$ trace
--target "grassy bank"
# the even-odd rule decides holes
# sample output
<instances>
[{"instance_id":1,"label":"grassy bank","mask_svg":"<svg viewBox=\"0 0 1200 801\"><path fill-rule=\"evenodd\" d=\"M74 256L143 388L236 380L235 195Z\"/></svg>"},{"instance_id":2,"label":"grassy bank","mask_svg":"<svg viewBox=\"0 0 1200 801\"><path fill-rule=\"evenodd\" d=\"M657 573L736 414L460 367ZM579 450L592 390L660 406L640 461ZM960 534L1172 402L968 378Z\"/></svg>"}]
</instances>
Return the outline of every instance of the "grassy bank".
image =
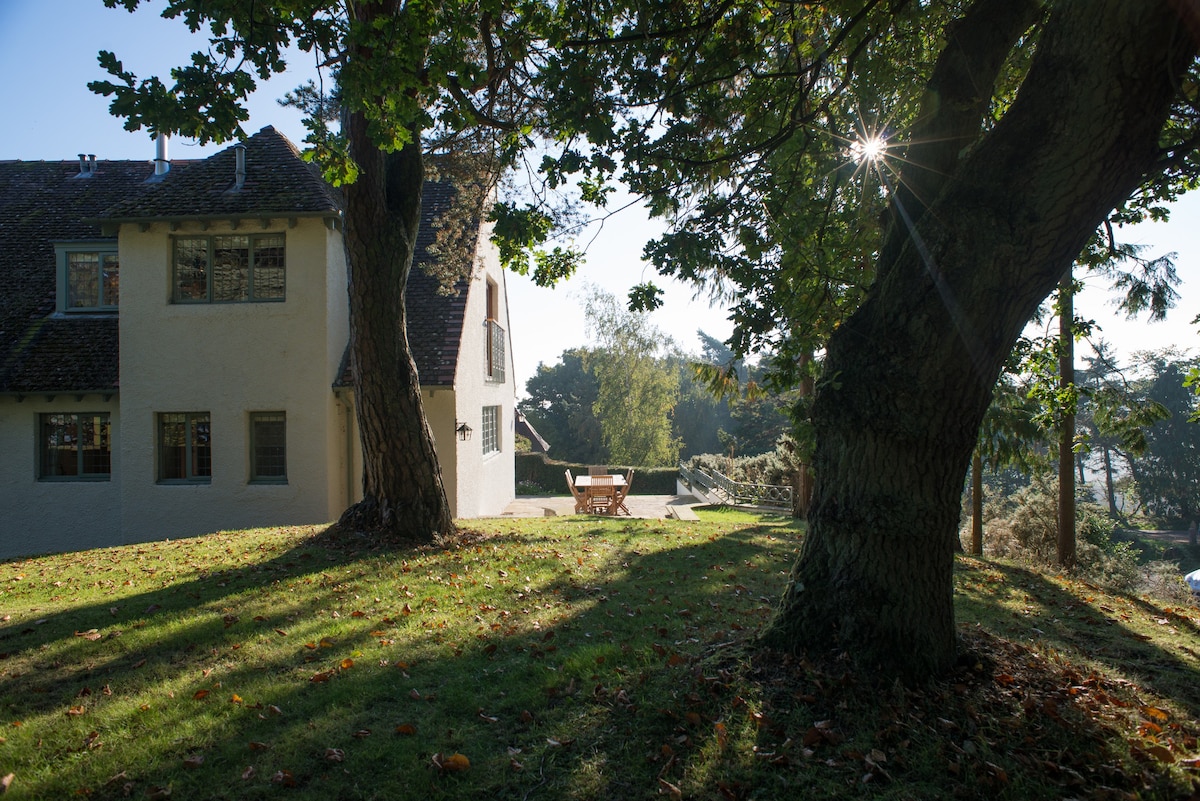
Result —
<instances>
[{"instance_id":1,"label":"grassy bank","mask_svg":"<svg viewBox=\"0 0 1200 801\"><path fill-rule=\"evenodd\" d=\"M314 529L258 530L0 564L0 769L12 798L360 799L910 798L1186 797L1197 772L1196 718L1200 716L1200 643L1196 608L1175 608L999 563L960 558L956 577L964 656L955 674L925 688L902 688L851 671L849 662L824 654L805 660L751 650L746 644L768 619L798 550L800 530L787 519L721 512L696 523L566 518L478 522L453 548L378 551L365 542L339 542Z\"/></svg>"}]
</instances>

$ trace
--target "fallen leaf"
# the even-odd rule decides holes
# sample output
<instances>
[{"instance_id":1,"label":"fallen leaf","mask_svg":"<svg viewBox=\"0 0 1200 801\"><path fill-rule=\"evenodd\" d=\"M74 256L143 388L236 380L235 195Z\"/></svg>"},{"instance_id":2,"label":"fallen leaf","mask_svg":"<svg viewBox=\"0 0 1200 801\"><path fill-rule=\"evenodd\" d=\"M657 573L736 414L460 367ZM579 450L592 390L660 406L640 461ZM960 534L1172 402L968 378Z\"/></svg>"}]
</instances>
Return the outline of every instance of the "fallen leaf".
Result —
<instances>
[{"instance_id":1,"label":"fallen leaf","mask_svg":"<svg viewBox=\"0 0 1200 801\"><path fill-rule=\"evenodd\" d=\"M722 723L719 722L714 725L718 746L720 749L724 749L728 742L728 736L726 726Z\"/></svg>"},{"instance_id":2,"label":"fallen leaf","mask_svg":"<svg viewBox=\"0 0 1200 801\"><path fill-rule=\"evenodd\" d=\"M659 794L666 795L673 799L678 800L683 798L681 788L661 778L659 780Z\"/></svg>"},{"instance_id":3,"label":"fallen leaf","mask_svg":"<svg viewBox=\"0 0 1200 801\"><path fill-rule=\"evenodd\" d=\"M295 787L297 784L290 770L283 769L276 772L271 778L271 782L280 784L286 787Z\"/></svg>"},{"instance_id":4,"label":"fallen leaf","mask_svg":"<svg viewBox=\"0 0 1200 801\"><path fill-rule=\"evenodd\" d=\"M185 758L183 761L183 767L190 769L198 768L204 764L205 758L203 754L195 754Z\"/></svg>"},{"instance_id":5,"label":"fallen leaf","mask_svg":"<svg viewBox=\"0 0 1200 801\"><path fill-rule=\"evenodd\" d=\"M169 798L171 795L171 786L150 785L145 792L145 797L152 800Z\"/></svg>"},{"instance_id":6,"label":"fallen leaf","mask_svg":"<svg viewBox=\"0 0 1200 801\"><path fill-rule=\"evenodd\" d=\"M239 695L235 693L230 697L230 702L235 704L239 704L239 705L243 703L243 699Z\"/></svg>"},{"instance_id":7,"label":"fallen leaf","mask_svg":"<svg viewBox=\"0 0 1200 801\"><path fill-rule=\"evenodd\" d=\"M396 734L405 735L407 736L416 734L416 726L410 723L407 723L396 726L395 731Z\"/></svg>"},{"instance_id":8,"label":"fallen leaf","mask_svg":"<svg viewBox=\"0 0 1200 801\"><path fill-rule=\"evenodd\" d=\"M1164 710L1151 706L1143 706L1139 709L1146 717L1160 723L1168 722L1169 716Z\"/></svg>"},{"instance_id":9,"label":"fallen leaf","mask_svg":"<svg viewBox=\"0 0 1200 801\"><path fill-rule=\"evenodd\" d=\"M249 749L252 751L265 751L270 749L270 746L268 744L258 741L250 741L248 744Z\"/></svg>"},{"instance_id":10,"label":"fallen leaf","mask_svg":"<svg viewBox=\"0 0 1200 801\"><path fill-rule=\"evenodd\" d=\"M288 636L288 633L284 630L279 628L275 628L274 631L278 634L282 636Z\"/></svg>"},{"instance_id":11,"label":"fallen leaf","mask_svg":"<svg viewBox=\"0 0 1200 801\"><path fill-rule=\"evenodd\" d=\"M365 616L365 613L361 611L356 610L351 613L351 618L360 618Z\"/></svg>"},{"instance_id":12,"label":"fallen leaf","mask_svg":"<svg viewBox=\"0 0 1200 801\"><path fill-rule=\"evenodd\" d=\"M343 749L335 748L326 748L324 757L327 761L338 762L344 761L345 757L345 753Z\"/></svg>"},{"instance_id":13,"label":"fallen leaf","mask_svg":"<svg viewBox=\"0 0 1200 801\"><path fill-rule=\"evenodd\" d=\"M333 677L334 673L333 671L323 671L315 674L311 677L310 682L320 683L329 681Z\"/></svg>"},{"instance_id":14,"label":"fallen leaf","mask_svg":"<svg viewBox=\"0 0 1200 801\"><path fill-rule=\"evenodd\" d=\"M193 696L193 700L201 700L205 698L210 694L209 690L204 689L196 692Z\"/></svg>"},{"instance_id":15,"label":"fallen leaf","mask_svg":"<svg viewBox=\"0 0 1200 801\"><path fill-rule=\"evenodd\" d=\"M246 781L252 779L256 774L256 770L254 766L248 766L243 772L241 776L242 780Z\"/></svg>"},{"instance_id":16,"label":"fallen leaf","mask_svg":"<svg viewBox=\"0 0 1200 801\"><path fill-rule=\"evenodd\" d=\"M15 774L10 773L0 778L0 794L6 793L11 785L15 778Z\"/></svg>"},{"instance_id":17,"label":"fallen leaf","mask_svg":"<svg viewBox=\"0 0 1200 801\"><path fill-rule=\"evenodd\" d=\"M470 762L467 756L460 753L455 753L449 756L443 757L439 754L435 754L434 759L434 763L440 769L447 772L462 772L470 769Z\"/></svg>"},{"instance_id":18,"label":"fallen leaf","mask_svg":"<svg viewBox=\"0 0 1200 801\"><path fill-rule=\"evenodd\" d=\"M341 661L340 666L342 670L347 670L354 666L354 661L350 658L346 658Z\"/></svg>"},{"instance_id":19,"label":"fallen leaf","mask_svg":"<svg viewBox=\"0 0 1200 801\"><path fill-rule=\"evenodd\" d=\"M1173 764L1176 760L1176 756L1165 746L1158 744L1146 746L1144 750L1160 761L1166 764Z\"/></svg>"},{"instance_id":20,"label":"fallen leaf","mask_svg":"<svg viewBox=\"0 0 1200 801\"><path fill-rule=\"evenodd\" d=\"M354 732L352 736L358 739L363 739L370 736L372 732L370 729L361 729Z\"/></svg>"},{"instance_id":21,"label":"fallen leaf","mask_svg":"<svg viewBox=\"0 0 1200 801\"><path fill-rule=\"evenodd\" d=\"M96 629L91 629L84 632L76 631L74 636L83 638L92 641L100 640L102 635Z\"/></svg>"}]
</instances>

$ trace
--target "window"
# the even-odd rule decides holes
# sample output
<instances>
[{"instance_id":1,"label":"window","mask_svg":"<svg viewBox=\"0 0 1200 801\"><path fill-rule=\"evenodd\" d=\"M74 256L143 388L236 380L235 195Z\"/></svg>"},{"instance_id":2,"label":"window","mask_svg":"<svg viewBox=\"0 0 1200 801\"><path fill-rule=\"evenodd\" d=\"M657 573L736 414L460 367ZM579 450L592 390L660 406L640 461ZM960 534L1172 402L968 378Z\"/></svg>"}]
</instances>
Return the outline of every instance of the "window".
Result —
<instances>
[{"instance_id":1,"label":"window","mask_svg":"<svg viewBox=\"0 0 1200 801\"><path fill-rule=\"evenodd\" d=\"M158 430L159 481L169 483L185 482L196 483L209 483L211 479L211 432L210 417L207 412L190 412L186 413L163 413L159 415Z\"/></svg>"},{"instance_id":2,"label":"window","mask_svg":"<svg viewBox=\"0 0 1200 801\"><path fill-rule=\"evenodd\" d=\"M179 303L266 302L284 300L285 280L285 237L281 234L265 235L238 235L175 237L173 244L173 301Z\"/></svg>"},{"instance_id":3,"label":"window","mask_svg":"<svg viewBox=\"0 0 1200 801\"><path fill-rule=\"evenodd\" d=\"M490 320L486 322L487 328L487 361L485 367L487 380L502 383L505 379L505 331L494 320Z\"/></svg>"},{"instance_id":4,"label":"window","mask_svg":"<svg viewBox=\"0 0 1200 801\"><path fill-rule=\"evenodd\" d=\"M499 293L497 285L489 279L486 285L486 314L487 318L485 322L486 336L485 375L488 380L502 383L505 379L505 331L497 322L499 311Z\"/></svg>"},{"instance_id":5,"label":"window","mask_svg":"<svg viewBox=\"0 0 1200 801\"><path fill-rule=\"evenodd\" d=\"M119 304L119 258L113 242L73 242L55 246L59 266L60 310L70 312L115 311Z\"/></svg>"},{"instance_id":6,"label":"window","mask_svg":"<svg viewBox=\"0 0 1200 801\"><path fill-rule=\"evenodd\" d=\"M40 478L70 480L108 480L111 475L111 425L108 413L73 413L69 414L45 414L40 416Z\"/></svg>"},{"instance_id":7,"label":"window","mask_svg":"<svg viewBox=\"0 0 1200 801\"><path fill-rule=\"evenodd\" d=\"M284 412L274 413L254 413L250 415L251 483L286 483L286 421Z\"/></svg>"},{"instance_id":8,"label":"window","mask_svg":"<svg viewBox=\"0 0 1200 801\"><path fill-rule=\"evenodd\" d=\"M485 406L482 411L482 442L484 455L500 451L500 432L499 428L500 418L500 406Z\"/></svg>"}]
</instances>

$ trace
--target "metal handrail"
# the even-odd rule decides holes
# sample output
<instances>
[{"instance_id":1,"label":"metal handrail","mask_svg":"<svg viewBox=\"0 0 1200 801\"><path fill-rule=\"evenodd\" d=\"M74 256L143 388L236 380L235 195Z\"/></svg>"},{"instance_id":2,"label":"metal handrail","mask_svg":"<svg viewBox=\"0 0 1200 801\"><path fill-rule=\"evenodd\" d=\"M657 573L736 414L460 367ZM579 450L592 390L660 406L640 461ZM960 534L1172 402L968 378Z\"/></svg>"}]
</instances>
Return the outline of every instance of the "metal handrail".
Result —
<instances>
[{"instance_id":1,"label":"metal handrail","mask_svg":"<svg viewBox=\"0 0 1200 801\"><path fill-rule=\"evenodd\" d=\"M793 506L793 492L791 486L737 482L716 471L709 473L697 468L690 468L680 462L679 467L682 482L690 487L698 487L708 495L717 498L720 502L731 505L761 506L791 510Z\"/></svg>"}]
</instances>

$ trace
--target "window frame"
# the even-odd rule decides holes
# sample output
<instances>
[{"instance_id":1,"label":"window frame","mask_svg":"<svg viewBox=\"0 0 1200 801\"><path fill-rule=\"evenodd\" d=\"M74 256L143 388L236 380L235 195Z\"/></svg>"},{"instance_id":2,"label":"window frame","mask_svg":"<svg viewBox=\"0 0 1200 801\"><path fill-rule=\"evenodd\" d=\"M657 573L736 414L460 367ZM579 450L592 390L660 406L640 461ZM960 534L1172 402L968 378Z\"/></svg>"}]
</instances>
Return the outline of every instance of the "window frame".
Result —
<instances>
[{"instance_id":1,"label":"window frame","mask_svg":"<svg viewBox=\"0 0 1200 801\"><path fill-rule=\"evenodd\" d=\"M201 485L212 484L212 430L211 413L206 412L159 412L156 416L155 439L156 473L157 483L163 485ZM179 421L168 421L167 417L184 417L184 455L182 460L185 476L165 476L167 465L175 460L166 460L165 455L167 446L164 440L164 426L169 423L175 424ZM208 440L205 446L207 453L207 474L198 470L202 456L196 453L201 422L206 423Z\"/></svg>"},{"instance_id":2,"label":"window frame","mask_svg":"<svg viewBox=\"0 0 1200 801\"><path fill-rule=\"evenodd\" d=\"M116 240L109 239L67 241L55 243L56 267L56 304L58 311L67 314L114 314L119 310L120 257ZM70 268L72 254L95 254L97 258L96 265L96 305L73 306L70 289ZM106 296L105 268L106 258L114 258L117 278L116 285L116 303L108 303Z\"/></svg>"},{"instance_id":3,"label":"window frame","mask_svg":"<svg viewBox=\"0 0 1200 801\"><path fill-rule=\"evenodd\" d=\"M481 421L481 438L482 452L485 457L495 453L499 453L502 449L501 428L502 409L500 405L482 406Z\"/></svg>"},{"instance_id":4,"label":"window frame","mask_svg":"<svg viewBox=\"0 0 1200 801\"><path fill-rule=\"evenodd\" d=\"M111 482L113 445L112 438L111 412L47 412L38 414L37 425L37 460L38 480L46 482ZM75 437L74 451L76 472L72 474L56 474L48 470L51 459L51 453L46 436L47 426L56 417L74 419ZM99 420L103 433L100 440L107 445L107 462L108 470L104 472L87 472L86 467L86 449L79 447L80 438L79 433L84 418L92 418L94 423Z\"/></svg>"},{"instance_id":5,"label":"window frame","mask_svg":"<svg viewBox=\"0 0 1200 801\"><path fill-rule=\"evenodd\" d=\"M287 467L287 437L286 412L281 411L273 412L250 412L249 419L248 447L249 451L249 476L248 483L260 485L284 485L288 484ZM259 459L264 455L259 453L260 439L259 423L280 423L282 428L282 469L282 474L265 474L261 472L262 464ZM273 447L268 444L261 447Z\"/></svg>"},{"instance_id":6,"label":"window frame","mask_svg":"<svg viewBox=\"0 0 1200 801\"><path fill-rule=\"evenodd\" d=\"M287 232L242 233L233 231L228 233L178 234L170 236L170 259L171 303L179 305L216 305L250 303L281 303L286 301L287 287ZM214 297L214 253L221 248L216 247L217 240L243 238L247 240L246 283L245 298L219 299ZM204 241L205 261L203 272L205 285L203 297L190 297L181 293L179 247L183 241ZM282 272L282 281L278 296L259 297L255 289L258 283L256 276L270 267L256 263L256 255L259 250L255 243L278 238L282 259L279 268ZM267 250L267 246L262 246L263 251Z\"/></svg>"},{"instance_id":7,"label":"window frame","mask_svg":"<svg viewBox=\"0 0 1200 801\"><path fill-rule=\"evenodd\" d=\"M504 383L506 379L506 352L505 329L498 323L499 309L499 285L487 276L485 298L485 380L494 383Z\"/></svg>"}]
</instances>

